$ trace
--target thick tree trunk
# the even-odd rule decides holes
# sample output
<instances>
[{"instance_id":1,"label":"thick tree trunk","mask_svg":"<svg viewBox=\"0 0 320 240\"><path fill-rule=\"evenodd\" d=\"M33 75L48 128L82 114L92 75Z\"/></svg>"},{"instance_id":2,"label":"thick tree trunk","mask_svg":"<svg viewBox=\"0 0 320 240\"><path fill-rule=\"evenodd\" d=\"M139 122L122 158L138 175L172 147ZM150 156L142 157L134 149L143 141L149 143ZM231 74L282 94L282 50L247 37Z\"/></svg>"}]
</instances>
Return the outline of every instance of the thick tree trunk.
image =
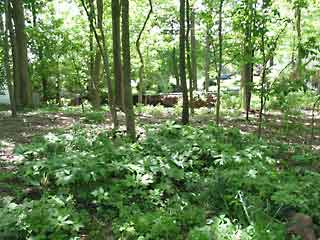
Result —
<instances>
[{"instance_id":1,"label":"thick tree trunk","mask_svg":"<svg viewBox=\"0 0 320 240\"><path fill-rule=\"evenodd\" d=\"M197 80L197 65L196 48L196 44L195 27L195 13L193 9L191 12L191 53L192 71L193 89L194 90L196 91L198 89Z\"/></svg>"},{"instance_id":2,"label":"thick tree trunk","mask_svg":"<svg viewBox=\"0 0 320 240\"><path fill-rule=\"evenodd\" d=\"M253 42L252 36L255 20L255 7L252 2L248 1L246 2L250 17L248 15L248 19L245 25L245 31L244 48L244 52L245 62L242 67L242 74L241 83L243 102L243 107L246 112L246 119L249 120L249 115L251 103L252 90L253 78L253 65L252 60L254 57Z\"/></svg>"},{"instance_id":3,"label":"thick tree trunk","mask_svg":"<svg viewBox=\"0 0 320 240\"><path fill-rule=\"evenodd\" d=\"M10 4L8 2L8 11L9 15L8 24L10 40L11 48L12 61L13 71L13 83L14 93L16 104L17 106L21 106L21 87L19 75L18 70L17 51L16 44L15 31L14 33L13 25L12 20L13 22L13 17L12 8Z\"/></svg>"},{"instance_id":4,"label":"thick tree trunk","mask_svg":"<svg viewBox=\"0 0 320 240\"><path fill-rule=\"evenodd\" d=\"M132 90L131 85L131 70L130 49L130 45L129 10L129 0L121 0L122 18L122 47L123 69L123 78L125 86L124 88L125 92L125 99L124 97L125 103L126 122L127 132L128 136L133 140L136 140L135 121L133 106Z\"/></svg>"},{"instance_id":5,"label":"thick tree trunk","mask_svg":"<svg viewBox=\"0 0 320 240\"><path fill-rule=\"evenodd\" d=\"M9 92L10 102L11 113L14 118L17 115L15 98L12 84L12 80L10 67L9 52L9 39L8 41L9 36L8 32L9 28L8 27L10 19L8 9L8 0L4 0L5 21L5 25L2 21L2 17L0 17L0 27L1 27L0 31L3 37L3 48L4 62L3 60L4 73L7 84L8 92Z\"/></svg>"},{"instance_id":6,"label":"thick tree trunk","mask_svg":"<svg viewBox=\"0 0 320 240\"><path fill-rule=\"evenodd\" d=\"M222 15L224 0L220 0L219 9L219 20L218 35L219 41L219 62L218 67L217 86L217 95L216 114L216 125L219 126L220 122L220 116L221 94L221 76L222 72L223 56L223 44L222 25Z\"/></svg>"},{"instance_id":7,"label":"thick tree trunk","mask_svg":"<svg viewBox=\"0 0 320 240\"><path fill-rule=\"evenodd\" d=\"M116 103L118 107L123 108L124 104L124 101L123 96L124 98L123 89L122 69L121 56L121 47L120 26L120 12L121 12L119 0L112 0L112 23L113 55L113 67L114 71L115 89Z\"/></svg>"},{"instance_id":8,"label":"thick tree trunk","mask_svg":"<svg viewBox=\"0 0 320 240\"><path fill-rule=\"evenodd\" d=\"M13 6L13 17L15 26L16 52L17 68L17 72L19 75L19 79L21 87L20 89L21 103L24 106L32 106L32 89L31 82L29 78L28 69L27 44L27 41L25 31L24 15L23 0L12 0Z\"/></svg>"},{"instance_id":9,"label":"thick tree trunk","mask_svg":"<svg viewBox=\"0 0 320 240\"><path fill-rule=\"evenodd\" d=\"M183 94L183 102L182 119L182 123L184 124L188 124L189 122L189 109L188 92L186 80L186 72L185 51L186 38L185 33L185 15L186 17L185 10L186 7L185 0L180 0L180 21L179 19L180 25L179 44L180 52L180 56L179 60L180 64L179 63L180 73L180 77Z\"/></svg>"},{"instance_id":10,"label":"thick tree trunk","mask_svg":"<svg viewBox=\"0 0 320 240\"><path fill-rule=\"evenodd\" d=\"M210 35L210 30L208 24L207 24L206 28L207 28L206 32L205 43L205 81L204 86L205 92L208 92L209 90L209 80L210 62L209 56L210 50L210 39L209 41Z\"/></svg>"}]
</instances>

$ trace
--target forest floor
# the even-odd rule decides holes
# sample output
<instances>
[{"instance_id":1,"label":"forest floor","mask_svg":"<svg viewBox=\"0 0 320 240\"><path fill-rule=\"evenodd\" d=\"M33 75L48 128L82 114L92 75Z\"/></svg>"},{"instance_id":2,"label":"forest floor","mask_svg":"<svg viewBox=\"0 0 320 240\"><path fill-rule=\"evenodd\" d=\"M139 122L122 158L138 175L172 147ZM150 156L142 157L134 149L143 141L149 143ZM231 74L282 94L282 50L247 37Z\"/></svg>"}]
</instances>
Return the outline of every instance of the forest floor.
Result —
<instances>
[{"instance_id":1,"label":"forest floor","mask_svg":"<svg viewBox=\"0 0 320 240\"><path fill-rule=\"evenodd\" d=\"M51 132L68 129L77 123L86 125L93 124L100 128L111 129L111 124L110 115L107 114L105 120L97 122L94 115L92 121L88 121L88 116L79 109L76 111L58 111L55 109L25 112L21 113L16 117L12 118L8 110L3 105L0 111L0 162L9 164L19 160L13 153L15 147L20 144L30 143L33 137L37 136L41 136ZM287 118L278 112L272 112L264 115L264 122L263 126L262 137L268 140L277 140L283 143L295 144L299 144L305 147L320 151L320 116L318 113L315 118L314 136L312 138L312 115L311 111L305 111L301 114L296 116L288 116ZM221 124L225 128L237 128L246 133L258 133L258 113L251 113L249 122L245 118L245 114L243 111L241 114L233 117L228 115L224 116ZM161 108L162 112L148 109L150 111L141 111L136 117L138 126L160 124L169 120L176 121L177 117L171 109ZM197 113L191 117L191 126L204 126L211 123L214 124L214 113L209 110L205 111L202 109L201 113ZM119 114L120 125L124 125L125 121L123 114Z\"/></svg>"},{"instance_id":2,"label":"forest floor","mask_svg":"<svg viewBox=\"0 0 320 240\"><path fill-rule=\"evenodd\" d=\"M273 173L269 176L279 175L283 170L282 180L284 184L292 184L284 187L285 190L278 191L281 196L285 193L280 191L289 191L279 199L289 206L297 198L291 198L291 187L301 186L308 180L311 191L317 179L312 174L320 173L320 165L318 159L320 148L320 116L316 115L315 127L313 133L314 137L312 139L312 115L310 111L304 111L296 115L286 116L274 111L265 115L264 118L262 138L267 145L260 146L257 139L247 141L245 134L250 137L249 133L257 133L258 113L251 113L250 117L250 121L246 121L244 112L223 112L223 119L221 124L230 135L226 135L228 139L220 139L217 144L210 145L209 150L221 155L214 155L214 160L221 159L227 159L232 155L236 155L241 158L243 153L249 162L241 168L236 164L228 166L223 170L223 166L214 166L218 168L221 167L219 171L225 171L222 175L228 176L233 173L232 178L238 184L242 186L241 180L248 181L243 177L261 167L259 159L260 154L267 154L262 159L268 160L267 155L274 156L277 160L275 166L269 166L266 161L262 161L264 172L264 167L268 167L266 172ZM37 137L48 136L52 133L62 134L70 132L75 128L81 129L78 134L79 142L75 143L75 149L71 151L64 149L61 159L58 158L54 161L64 161L62 165L68 163L68 159L78 159L80 168L74 167L74 169L81 169L86 173L91 170L86 170L87 166L91 169L91 165L85 166L89 163L99 163L99 158L94 158L89 161L86 157L82 159L78 151L91 151L91 156L96 156L93 154L103 154L103 156L111 154L108 149L109 145L97 145L97 149L93 149L85 141L89 142L101 133L112 128L110 114L106 113L105 109L96 112L89 110L82 112L81 108L77 107L57 108L53 107L34 110L21 113L16 117L12 118L8 109L0 108L0 197L4 198L23 199L43 199L39 202L46 200L40 187L35 187L28 182L18 177L20 171L24 166L20 167L19 162L28 163L28 161L22 161L28 153L28 148L33 149L30 153L35 155L33 164L37 165L37 160L41 164L47 164L52 168L50 161L44 161L41 157L37 159L37 150L41 151L44 138L39 142ZM181 150L181 157L188 158L190 151L194 146L192 142L198 146L206 145L208 138L202 138L206 136L212 141L212 133L206 132L204 136L196 132L200 129L205 129L207 125L214 125L214 112L209 109L198 109L191 118L190 125L194 127L190 132L190 136L186 137L181 135L159 135L150 136L150 133L144 134L149 125L152 129L158 128L167 134L174 129L173 125L168 124L170 129L166 131L166 122L179 122L180 112L175 108L171 108L144 106L140 106L135 109L138 135L140 140L142 152L147 151L147 154L151 159L159 157L158 154L168 151L175 156ZM253 188L251 184L257 184L264 189L262 192L267 195L273 193L268 187L272 178L262 178L257 181L255 180L247 186L248 195ZM318 195L311 197L309 205L309 197L304 196L300 198L307 203L297 205L303 210L303 206L311 206L306 213L310 215L313 211L313 203L318 204ZM132 154L136 154L132 161L131 165L126 162L126 159L118 161L115 169L119 166L123 167L130 166L134 163L138 166L141 155L132 150ZM169 174L173 174L170 178L176 178L174 188L180 194L188 191L179 185L180 178L179 171ZM135 196L130 189L121 190L123 186L121 181L118 181L116 188L109 191L121 194L124 192L129 195ZM123 113L120 113L119 118L121 126L119 132L120 136L125 134L125 118ZM293 148L283 149L276 153L277 146L283 144L288 144L294 146ZM159 153L155 152L153 148L158 145L158 141L164 141L159 144L166 146ZM200 155L196 157L199 170L203 168ZM130 149L130 147L124 143L120 143L124 146L121 151L126 151L122 154L128 154L125 149ZM85 207L91 215L91 204L86 204ZM240 129L242 134L231 131L231 129ZM207 186L198 193L205 193L205 189L211 189ZM108 169L114 174L118 174L117 170ZM36 176L36 171L32 167L31 173ZM60 151L60 145L52 145L58 147L54 151ZM318 216L314 216L317 225L319 222ZM14 152L24 153L24 157L22 157ZM236 149L239 143L244 149ZM93 170L91 171L99 171L101 165ZM301 169L310 170L305 172L301 174ZM95 226L95 214L93 214L93 222ZM84 204L79 200L78 207ZM230 195L226 194L226 197L233 196L235 192ZM85 190L90 194L91 188ZM121 171L118 179L122 179ZM29 175L25 171L23 177ZM143 187L141 193L146 194ZM304 191L306 190L302 187L299 191ZM97 238L82 238L85 239L99 239ZM201 171L197 174L204 174L203 178L205 174ZM109 223L102 228L109 227ZM46 148L49 153L51 148ZM209 164L209 159L204 163ZM257 193L252 193L255 198ZM110 181L117 179L112 177ZM129 179L123 179L124 183ZM46 186L46 182L40 182ZM111 235L108 230L107 236ZM29 142L33 144L28 147ZM163 159L170 159L167 156ZM121 185L120 190L116 189ZM301 156L304 161L300 161ZM190 172L195 172L197 168ZM270 147L271 154L268 152ZM239 173L240 168L243 172ZM84 232L84 237L87 233L88 232ZM207 182L202 179L201 182ZM107 186L113 186L112 183ZM235 152L230 151L232 148ZM185 171L189 171L187 167ZM233 182L230 186L234 186ZM234 190L238 190L236 186ZM45 205L47 209L47 201ZM45 147L50 147L50 144ZM248 169L251 169L248 174ZM198 189L198 182L196 185Z\"/></svg>"}]
</instances>

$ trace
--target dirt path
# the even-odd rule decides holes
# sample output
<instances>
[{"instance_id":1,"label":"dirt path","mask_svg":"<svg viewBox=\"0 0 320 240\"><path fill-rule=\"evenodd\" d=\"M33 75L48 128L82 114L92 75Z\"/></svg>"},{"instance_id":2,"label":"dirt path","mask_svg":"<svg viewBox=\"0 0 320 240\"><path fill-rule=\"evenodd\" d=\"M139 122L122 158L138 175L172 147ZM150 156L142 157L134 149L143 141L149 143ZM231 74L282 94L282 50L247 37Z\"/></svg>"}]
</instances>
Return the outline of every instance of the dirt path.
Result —
<instances>
[{"instance_id":1,"label":"dirt path","mask_svg":"<svg viewBox=\"0 0 320 240\"><path fill-rule=\"evenodd\" d=\"M0 167L3 165L11 165L20 160L12 154L14 149L18 144L23 144L31 142L32 137L44 135L49 132L53 132L59 129L67 129L80 122L81 113L45 112L38 111L32 112L20 113L18 117L12 118L8 111L0 111ZM282 142L289 143L307 145L312 146L315 150L320 150L320 116L317 116L317 120L315 130L315 136L313 140L311 138L311 113L307 112L301 117L291 116L288 120L288 124L283 124L283 117L277 113L269 114L265 116L266 121L263 125L263 137L267 139L276 139ZM257 114L252 114L250 123L244 120L244 114L241 115L233 118L226 116L222 122L222 126L228 128L238 128L243 132L257 133ZM174 116L166 107L162 116L158 116L142 114L137 115L137 123L141 126L148 124L158 124L170 120L177 120L178 117ZM203 126L214 122L214 112L197 115L191 118L191 124L195 126ZM110 128L110 116L108 115L105 123L99 124L101 128L107 128L106 123ZM123 126L125 118L120 113L119 120Z\"/></svg>"},{"instance_id":2,"label":"dirt path","mask_svg":"<svg viewBox=\"0 0 320 240\"><path fill-rule=\"evenodd\" d=\"M20 114L17 117L13 118L9 115L7 111L2 111L0 114L0 162L13 163L19 159L12 154L14 149L18 144L22 144L31 142L32 137L36 136L43 135L51 131L55 131L58 129L65 129L70 127L78 121L79 117L67 115L62 113L42 113L32 112Z\"/></svg>"}]
</instances>

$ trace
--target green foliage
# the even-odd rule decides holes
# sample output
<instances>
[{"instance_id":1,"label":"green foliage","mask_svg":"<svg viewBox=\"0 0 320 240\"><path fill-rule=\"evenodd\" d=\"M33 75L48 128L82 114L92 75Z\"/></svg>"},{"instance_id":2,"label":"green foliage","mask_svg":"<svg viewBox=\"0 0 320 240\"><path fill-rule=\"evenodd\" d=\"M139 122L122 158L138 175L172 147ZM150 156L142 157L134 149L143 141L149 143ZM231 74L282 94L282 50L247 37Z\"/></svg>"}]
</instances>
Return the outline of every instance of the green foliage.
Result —
<instances>
[{"instance_id":1,"label":"green foliage","mask_svg":"<svg viewBox=\"0 0 320 240\"><path fill-rule=\"evenodd\" d=\"M57 240L72 239L77 239L80 229L83 227L80 216L76 211L74 207L74 202L71 196L66 197L58 196L48 196L44 195L40 200L25 201L19 204L15 203L9 198L4 199L1 205L0 212L0 233L1 239L53 239Z\"/></svg>"},{"instance_id":2,"label":"green foliage","mask_svg":"<svg viewBox=\"0 0 320 240\"><path fill-rule=\"evenodd\" d=\"M105 122L106 116L104 112L87 112L83 114L84 121L87 123L91 123L91 124L95 123L97 124Z\"/></svg>"},{"instance_id":3,"label":"green foliage","mask_svg":"<svg viewBox=\"0 0 320 240\"><path fill-rule=\"evenodd\" d=\"M103 224L99 227L91 221L112 222L112 233L119 239L237 239L256 239L277 240L284 239L284 226L277 221L279 209L286 207L291 207L317 218L320 214L320 210L317 204L320 200L320 195L313 192L320 179L319 174L303 168L305 162L312 164L318 157L301 149L279 144L267 144L251 135L242 135L239 130L225 130L211 126L204 128L177 125L169 122L156 128L151 126L146 126L146 136L137 143L128 142L125 138L94 128L84 128L80 125L66 133L58 134L49 134L37 139L30 145L21 146L17 151L25 156L26 160L19 173L25 183L39 187L44 196L39 200L24 201L13 213L6 208L1 209L3 219L12 219L2 222L3 228L12 233L16 227L20 234L30 233L39 238L45 234L52 236L74 236L83 224L89 236L103 236ZM84 221L75 214L75 206L88 206L82 214L94 216L92 220ZM30 231L23 231L15 225L18 214L29 216L24 219ZM63 219L67 215L65 226L59 229L51 219ZM55 214L39 210L48 205L55 209ZM47 225L40 227L34 221L34 216ZM57 201L65 202L65 207L59 207ZM295 167L288 167L292 160L296 163ZM290 152L290 158L287 162L283 160ZM34 210L34 215L29 215L30 209ZM10 224L10 228L4 227L6 223ZM62 198L62 193L66 196L74 196Z\"/></svg>"}]
</instances>

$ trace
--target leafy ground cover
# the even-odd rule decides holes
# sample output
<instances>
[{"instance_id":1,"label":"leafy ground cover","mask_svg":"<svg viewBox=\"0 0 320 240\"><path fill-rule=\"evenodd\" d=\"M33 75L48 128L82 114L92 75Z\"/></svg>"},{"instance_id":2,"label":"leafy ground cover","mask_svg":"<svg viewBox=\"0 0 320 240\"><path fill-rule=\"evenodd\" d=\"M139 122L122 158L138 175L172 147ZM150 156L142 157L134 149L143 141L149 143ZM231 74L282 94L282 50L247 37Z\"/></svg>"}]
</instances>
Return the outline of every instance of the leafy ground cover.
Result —
<instances>
[{"instance_id":1,"label":"leafy ground cover","mask_svg":"<svg viewBox=\"0 0 320 240\"><path fill-rule=\"evenodd\" d=\"M301 146L261 140L251 134L244 134L236 129L224 129L211 126L201 127L181 126L172 122L153 124L143 126L144 132L137 143L132 143L119 132L109 131L91 124L76 124L71 128L35 137L30 144L19 145L15 151L24 158L15 173L0 171L2 182L8 184L1 203L0 216L0 239L181 239L245 239L285 239L287 235L286 230L286 211L290 209L307 214L312 217L315 223L320 223L319 193L318 188L320 176L317 166L319 159L317 154ZM97 117L93 115L88 117L91 121Z\"/></svg>"}]
</instances>

